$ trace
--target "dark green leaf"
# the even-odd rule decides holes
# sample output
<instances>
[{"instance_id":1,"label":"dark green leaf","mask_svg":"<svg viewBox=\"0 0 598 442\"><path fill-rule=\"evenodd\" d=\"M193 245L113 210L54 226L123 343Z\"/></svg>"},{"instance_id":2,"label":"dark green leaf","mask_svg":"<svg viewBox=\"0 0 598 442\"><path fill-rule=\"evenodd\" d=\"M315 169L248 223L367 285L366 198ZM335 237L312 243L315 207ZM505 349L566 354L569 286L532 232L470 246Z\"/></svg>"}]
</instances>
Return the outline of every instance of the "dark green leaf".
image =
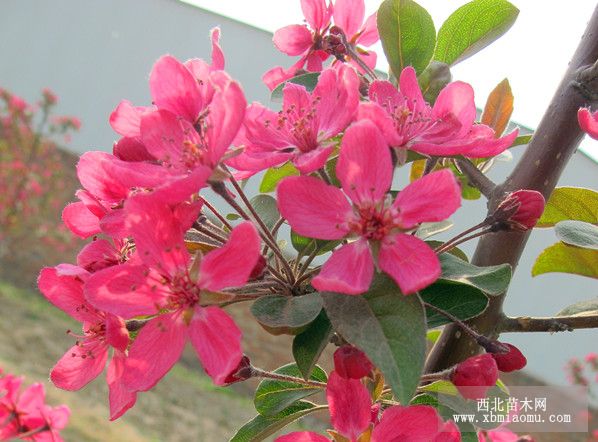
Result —
<instances>
[{"instance_id":1,"label":"dark green leaf","mask_svg":"<svg viewBox=\"0 0 598 442\"><path fill-rule=\"evenodd\" d=\"M316 318L322 309L323 303L322 299L319 293L316 292L300 296L264 296L256 300L251 307L251 311L259 323L266 327L275 334L289 333L294 334L300 332Z\"/></svg>"},{"instance_id":2,"label":"dark green leaf","mask_svg":"<svg viewBox=\"0 0 598 442\"><path fill-rule=\"evenodd\" d=\"M321 354L329 342L332 332L332 326L324 310L322 310L316 319L302 332L293 338L292 350L295 361L304 379L308 379L312 372Z\"/></svg>"},{"instance_id":3,"label":"dark green leaf","mask_svg":"<svg viewBox=\"0 0 598 442\"><path fill-rule=\"evenodd\" d=\"M320 72L311 72L309 73L301 74L286 81L277 86L271 93L271 101L282 101L283 97L283 90L285 85L290 82L291 83L297 84L305 87L307 91L313 91L317 85L318 79Z\"/></svg>"},{"instance_id":4,"label":"dark green leaf","mask_svg":"<svg viewBox=\"0 0 598 442\"><path fill-rule=\"evenodd\" d=\"M305 237L298 234L291 230L291 242L295 250L305 255L309 255L314 251L314 247L317 247L319 249L316 255L321 255L328 252L332 250L342 242L339 240L317 240L310 238Z\"/></svg>"},{"instance_id":5,"label":"dark green leaf","mask_svg":"<svg viewBox=\"0 0 598 442\"><path fill-rule=\"evenodd\" d=\"M439 256L442 268L442 272L441 279L460 283L472 286L477 288L489 295L497 295L505 292L509 284L511 277L511 269L510 265L506 264L484 267L479 267L464 261L448 253L444 253Z\"/></svg>"},{"instance_id":6,"label":"dark green leaf","mask_svg":"<svg viewBox=\"0 0 598 442\"><path fill-rule=\"evenodd\" d=\"M555 231L558 238L567 244L589 249L598 250L598 227L592 224L580 221L573 221L571 220L559 222L555 227Z\"/></svg>"},{"instance_id":7,"label":"dark green leaf","mask_svg":"<svg viewBox=\"0 0 598 442\"><path fill-rule=\"evenodd\" d=\"M598 250L586 249L561 243L557 243L544 250L537 259L532 269L532 276L536 276L542 274L555 272L575 274L594 278L598 278Z\"/></svg>"},{"instance_id":8,"label":"dark green leaf","mask_svg":"<svg viewBox=\"0 0 598 442\"><path fill-rule=\"evenodd\" d=\"M336 167L338 160L338 156L336 156L327 161L326 166L325 166L327 174L330 179L331 183L332 184L338 187L341 187L340 181L339 181L337 176L336 175Z\"/></svg>"},{"instance_id":9,"label":"dark green leaf","mask_svg":"<svg viewBox=\"0 0 598 442\"><path fill-rule=\"evenodd\" d=\"M269 379L264 379L259 385L255 393L254 402L256 409L261 415L270 416L274 416L296 402L321 391L321 388L308 386L299 383ZM301 373L296 364L291 363L277 369L273 372L276 373L299 378ZM320 367L316 366L311 374L310 379L316 381L327 383L327 377L325 372Z\"/></svg>"},{"instance_id":10,"label":"dark green leaf","mask_svg":"<svg viewBox=\"0 0 598 442\"><path fill-rule=\"evenodd\" d=\"M268 169L264 175L259 189L260 192L265 193L273 192L276 188L277 184L284 178L290 176L296 176L300 174L296 167L290 162L288 162L279 167L273 167Z\"/></svg>"},{"instance_id":11,"label":"dark green leaf","mask_svg":"<svg viewBox=\"0 0 598 442\"><path fill-rule=\"evenodd\" d=\"M391 386L396 398L402 403L408 403L416 391L423 368L426 346L426 326L425 313L421 302L417 296L404 296L394 282L384 275L375 276L373 285L365 295L353 296L335 293L322 293L326 311L336 331L342 335L346 340L364 351L372 361L383 373L387 383Z\"/></svg>"},{"instance_id":12,"label":"dark green leaf","mask_svg":"<svg viewBox=\"0 0 598 442\"><path fill-rule=\"evenodd\" d=\"M598 223L598 192L586 188L566 187L561 187L554 190L546 205L543 215L538 222L536 227L551 227L560 221L571 220L577 220L595 224Z\"/></svg>"},{"instance_id":13,"label":"dark green leaf","mask_svg":"<svg viewBox=\"0 0 598 442\"><path fill-rule=\"evenodd\" d=\"M251 204L263 221L266 226L270 229L276 224L280 217L278 209L276 200L272 196L268 195L257 195L250 200Z\"/></svg>"},{"instance_id":14,"label":"dark green leaf","mask_svg":"<svg viewBox=\"0 0 598 442\"><path fill-rule=\"evenodd\" d=\"M451 14L438 31L438 39L434 55L434 60L453 65L471 56L484 48L504 34L513 24L518 16L519 10L506 0L475 0L464 5Z\"/></svg>"},{"instance_id":15,"label":"dark green leaf","mask_svg":"<svg viewBox=\"0 0 598 442\"><path fill-rule=\"evenodd\" d=\"M289 424L303 417L312 412L328 408L325 406L318 406L310 402L304 401L300 401L295 404L287 408L274 416L267 417L262 415L258 415L243 425L231 439L229 442L257 442L262 441L267 437L275 433Z\"/></svg>"},{"instance_id":16,"label":"dark green leaf","mask_svg":"<svg viewBox=\"0 0 598 442\"><path fill-rule=\"evenodd\" d=\"M425 69L433 55L436 42L436 33L433 21L429 13L417 3L411 0L384 0L380 6L377 15L377 24L384 52L394 75L398 78L405 67L412 66L419 73Z\"/></svg>"},{"instance_id":17,"label":"dark green leaf","mask_svg":"<svg viewBox=\"0 0 598 442\"><path fill-rule=\"evenodd\" d=\"M477 316L483 312L488 304L488 299L481 290L471 286L443 281L439 281L420 291L420 295L423 301L433 305L453 315L462 320L466 320ZM451 322L447 317L431 309L426 308L426 314L428 327L433 328Z\"/></svg>"},{"instance_id":18,"label":"dark green leaf","mask_svg":"<svg viewBox=\"0 0 598 442\"><path fill-rule=\"evenodd\" d=\"M565 308L556 314L556 316L570 316L577 315L598 314L598 298L593 299L579 302L571 305Z\"/></svg>"},{"instance_id":19,"label":"dark green leaf","mask_svg":"<svg viewBox=\"0 0 598 442\"><path fill-rule=\"evenodd\" d=\"M425 100L430 103L434 103L440 92L452 79L452 75L450 71L450 67L445 63L435 61L431 61L429 65L425 69L418 77L418 82Z\"/></svg>"}]
</instances>

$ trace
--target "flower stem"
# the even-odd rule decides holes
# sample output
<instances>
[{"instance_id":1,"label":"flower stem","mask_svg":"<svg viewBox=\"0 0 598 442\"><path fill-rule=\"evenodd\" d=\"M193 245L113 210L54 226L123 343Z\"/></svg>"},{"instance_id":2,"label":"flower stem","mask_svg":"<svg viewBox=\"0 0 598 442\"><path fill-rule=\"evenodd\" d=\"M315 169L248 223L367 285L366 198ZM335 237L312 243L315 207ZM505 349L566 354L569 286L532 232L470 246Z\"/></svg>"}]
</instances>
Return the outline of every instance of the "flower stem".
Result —
<instances>
[{"instance_id":1,"label":"flower stem","mask_svg":"<svg viewBox=\"0 0 598 442\"><path fill-rule=\"evenodd\" d=\"M310 380L305 380L301 378L266 371L252 366L251 369L252 377L256 377L265 378L295 383L317 388L326 388L327 384L322 382Z\"/></svg>"}]
</instances>

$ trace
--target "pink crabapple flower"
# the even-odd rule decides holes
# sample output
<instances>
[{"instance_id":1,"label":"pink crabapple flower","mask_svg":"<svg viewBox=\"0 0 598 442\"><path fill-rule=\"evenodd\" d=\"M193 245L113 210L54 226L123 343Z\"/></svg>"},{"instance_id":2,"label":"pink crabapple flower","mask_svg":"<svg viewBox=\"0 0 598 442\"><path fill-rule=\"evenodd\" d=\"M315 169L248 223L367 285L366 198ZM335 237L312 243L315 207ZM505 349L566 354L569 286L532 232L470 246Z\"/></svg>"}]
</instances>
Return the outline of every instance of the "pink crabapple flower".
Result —
<instances>
[{"instance_id":1,"label":"pink crabapple flower","mask_svg":"<svg viewBox=\"0 0 598 442\"><path fill-rule=\"evenodd\" d=\"M370 395L367 389L359 380L343 378L333 370L328 380L326 391L331 421L334 431L329 432L335 436L334 440L381 442L401 441L418 442L457 442L461 440L460 433L455 424L450 421L444 423L433 407L421 405L409 406L392 406L383 411L381 416L378 420L378 408L372 406ZM328 438L313 432L295 432L277 438L275 442L329 442ZM367 431L371 431L371 435L367 437Z\"/></svg>"},{"instance_id":2,"label":"pink crabapple flower","mask_svg":"<svg viewBox=\"0 0 598 442\"><path fill-rule=\"evenodd\" d=\"M59 433L67 424L70 414L69 408L64 405L52 407L45 404L45 388L40 382L31 385L22 391L20 391L23 378L9 374L0 378L0 441L19 439L41 442L62 442L63 440Z\"/></svg>"},{"instance_id":3,"label":"pink crabapple flower","mask_svg":"<svg viewBox=\"0 0 598 442\"><path fill-rule=\"evenodd\" d=\"M376 64L376 52L366 50L356 45L371 46L379 40L376 22L376 12L365 19L365 5L363 0L337 0L334 4L330 3L326 4L326 0L302 0L301 5L307 25L290 25L277 30L273 37L274 45L282 52L290 56L300 56L299 60L289 68L275 67L264 74L262 79L268 88L272 90L281 83L297 75L305 67L312 72L317 72L323 70L323 62L332 55L339 61L348 61L358 66L348 52L345 44L339 36L342 32L344 38L353 51L358 52L363 61L372 70Z\"/></svg>"},{"instance_id":4,"label":"pink crabapple flower","mask_svg":"<svg viewBox=\"0 0 598 442\"><path fill-rule=\"evenodd\" d=\"M365 120L351 126L344 134L336 171L342 190L313 177L288 177L278 185L278 203L281 214L297 234L324 240L355 239L334 252L311 283L317 290L356 294L367 292L373 276L375 264L394 279L404 294L411 294L433 283L441 274L438 257L425 242L410 234L420 223L444 220L460 206L460 188L452 172L446 169L429 174L407 186L392 202L387 194L392 183L393 167L390 152L381 134L372 122Z\"/></svg>"},{"instance_id":5,"label":"pink crabapple flower","mask_svg":"<svg viewBox=\"0 0 598 442\"><path fill-rule=\"evenodd\" d=\"M518 134L518 129L501 138L496 138L493 130L486 125L474 123L476 112L473 89L469 84L458 81L448 84L440 93L433 107L425 101L418 83L415 71L412 67L406 67L400 74L398 91L389 81L376 80L370 85L369 92L370 101L359 104L358 119L369 119L377 125L384 135L389 145L396 148L412 150L425 155L444 156L463 155L467 157L480 158L496 156L511 146Z\"/></svg>"},{"instance_id":6,"label":"pink crabapple flower","mask_svg":"<svg viewBox=\"0 0 598 442\"><path fill-rule=\"evenodd\" d=\"M488 390L495 385L498 379L498 370L497 363L491 354L487 353L471 357L460 363L456 366L451 374L451 381L464 398L477 400L485 397Z\"/></svg>"},{"instance_id":7,"label":"pink crabapple flower","mask_svg":"<svg viewBox=\"0 0 598 442\"><path fill-rule=\"evenodd\" d=\"M589 108L580 108L577 115L579 124L582 130L588 134L592 138L598 140L598 110L592 113Z\"/></svg>"},{"instance_id":8,"label":"pink crabapple flower","mask_svg":"<svg viewBox=\"0 0 598 442\"><path fill-rule=\"evenodd\" d=\"M79 390L93 380L103 371L107 361L110 347L115 349L107 370L107 381L109 388L110 416L113 421L135 404L136 394L123 388L121 380L122 369L129 340L128 330L122 318L96 309L84 298L84 285L90 274L79 266L61 265L54 268L44 268L39 276L38 285L43 295L54 305L83 324L83 336L72 335L77 338L76 344L66 352L51 371L50 378L56 387L67 390Z\"/></svg>"},{"instance_id":9,"label":"pink crabapple flower","mask_svg":"<svg viewBox=\"0 0 598 442\"><path fill-rule=\"evenodd\" d=\"M220 307L207 305L210 297L225 288L239 286L246 283L260 256L260 239L253 225L246 222L235 227L225 245L202 256L198 255L193 263L183 240L184 233L197 217L201 204L181 204L171 207L155 196L140 194L128 200L125 206L129 229L135 241L137 258L119 266L109 267L92 275L86 285L86 295L96 307L128 319L143 315L153 316L141 329L130 348L124 367L123 378L126 387L132 391L145 391L150 389L166 374L179 358L187 339L191 341L204 368L216 384L223 385L230 373L238 367L243 355L240 346L241 332L233 320Z\"/></svg>"},{"instance_id":10,"label":"pink crabapple flower","mask_svg":"<svg viewBox=\"0 0 598 442\"><path fill-rule=\"evenodd\" d=\"M353 121L359 101L359 80L354 70L348 66L342 66L338 69L327 69L321 73L315 88L310 94L303 86L290 83L286 84L283 90L283 109L277 113L255 102L248 107L243 128L235 143L244 146L244 153L229 160L228 164L241 172L246 177L269 167L282 164L289 160L304 174L313 172L324 165L334 147L334 143L331 139L343 131Z\"/></svg>"}]
</instances>

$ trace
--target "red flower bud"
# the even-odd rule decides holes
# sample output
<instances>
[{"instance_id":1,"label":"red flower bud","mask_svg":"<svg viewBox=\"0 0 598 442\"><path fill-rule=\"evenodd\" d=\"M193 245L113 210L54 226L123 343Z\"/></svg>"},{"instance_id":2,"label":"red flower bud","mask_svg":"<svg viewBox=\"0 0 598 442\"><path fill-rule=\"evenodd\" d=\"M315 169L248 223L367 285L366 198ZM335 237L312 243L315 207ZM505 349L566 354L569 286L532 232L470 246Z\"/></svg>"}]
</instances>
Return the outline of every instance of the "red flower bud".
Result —
<instances>
[{"instance_id":1,"label":"red flower bud","mask_svg":"<svg viewBox=\"0 0 598 442\"><path fill-rule=\"evenodd\" d=\"M252 377L252 368L249 357L244 355L241 360L238 366L225 378L224 383L225 386L238 382L246 380Z\"/></svg>"},{"instance_id":2,"label":"red flower bud","mask_svg":"<svg viewBox=\"0 0 598 442\"><path fill-rule=\"evenodd\" d=\"M486 353L481 355L471 357L456 366L451 376L451 381L457 388L463 397L469 399L477 399L485 397L487 390L491 387L495 385L498 378L498 370L496 362L491 354Z\"/></svg>"},{"instance_id":3,"label":"red flower bud","mask_svg":"<svg viewBox=\"0 0 598 442\"><path fill-rule=\"evenodd\" d=\"M263 255L260 255L257 262L251 272L249 276L249 281L261 278L263 276L265 268L266 268L267 262Z\"/></svg>"},{"instance_id":4,"label":"red flower bud","mask_svg":"<svg viewBox=\"0 0 598 442\"><path fill-rule=\"evenodd\" d=\"M369 376L373 369L373 365L367 357L364 352L353 346L349 345L344 345L337 349L334 354L334 361L335 371L342 377L348 379L360 379L364 377Z\"/></svg>"},{"instance_id":5,"label":"red flower bud","mask_svg":"<svg viewBox=\"0 0 598 442\"><path fill-rule=\"evenodd\" d=\"M528 230L534 227L544 210L545 204L545 200L542 194L536 191L530 190L518 190L507 195L498 207L494 214L496 221L503 222L510 228L516 230Z\"/></svg>"},{"instance_id":6,"label":"red flower bud","mask_svg":"<svg viewBox=\"0 0 598 442\"><path fill-rule=\"evenodd\" d=\"M510 349L507 353L492 353L492 356L496 362L498 369L503 372L510 372L522 369L528 363L525 357L518 348L512 345L507 343L502 344L505 345Z\"/></svg>"}]
</instances>

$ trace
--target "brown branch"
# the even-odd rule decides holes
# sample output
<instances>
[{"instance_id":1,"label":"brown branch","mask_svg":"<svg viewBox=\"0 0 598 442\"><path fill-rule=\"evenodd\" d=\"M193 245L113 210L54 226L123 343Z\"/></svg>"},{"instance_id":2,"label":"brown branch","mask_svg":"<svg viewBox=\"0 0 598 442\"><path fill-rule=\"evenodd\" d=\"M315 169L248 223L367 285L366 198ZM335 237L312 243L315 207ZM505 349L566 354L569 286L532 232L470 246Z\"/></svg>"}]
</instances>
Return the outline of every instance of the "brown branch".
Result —
<instances>
[{"instance_id":1,"label":"brown branch","mask_svg":"<svg viewBox=\"0 0 598 442\"><path fill-rule=\"evenodd\" d=\"M501 322L499 329L500 332L551 332L572 331L576 329L598 328L598 315L577 315L575 316L551 317L505 317Z\"/></svg>"},{"instance_id":2,"label":"brown branch","mask_svg":"<svg viewBox=\"0 0 598 442\"><path fill-rule=\"evenodd\" d=\"M459 168L468 179L470 185L476 187L486 198L491 198L496 186L492 181L467 158L460 159L456 159L456 163Z\"/></svg>"},{"instance_id":3,"label":"brown branch","mask_svg":"<svg viewBox=\"0 0 598 442\"><path fill-rule=\"evenodd\" d=\"M548 199L560 177L563 170L583 137L577 121L577 112L579 108L593 104L592 97L580 90L579 83L584 81L583 73L598 61L598 6L590 19L587 28L563 78L528 147L522 158L506 181L497 188L489 201L489 213L493 212L502 199L505 193L521 189L530 189L539 191ZM530 232L499 232L481 237L471 263L480 266L486 266L508 263L515 270L528 238ZM479 352L479 347L475 341L461 332L460 327L453 325L447 325L431 352L426 365L427 372L438 372ZM503 316L502 307L506 293L499 296L491 297L486 311L480 316L469 321L469 325L482 334L491 338L498 336L500 320ZM541 76L541 68L537 72Z\"/></svg>"}]
</instances>

